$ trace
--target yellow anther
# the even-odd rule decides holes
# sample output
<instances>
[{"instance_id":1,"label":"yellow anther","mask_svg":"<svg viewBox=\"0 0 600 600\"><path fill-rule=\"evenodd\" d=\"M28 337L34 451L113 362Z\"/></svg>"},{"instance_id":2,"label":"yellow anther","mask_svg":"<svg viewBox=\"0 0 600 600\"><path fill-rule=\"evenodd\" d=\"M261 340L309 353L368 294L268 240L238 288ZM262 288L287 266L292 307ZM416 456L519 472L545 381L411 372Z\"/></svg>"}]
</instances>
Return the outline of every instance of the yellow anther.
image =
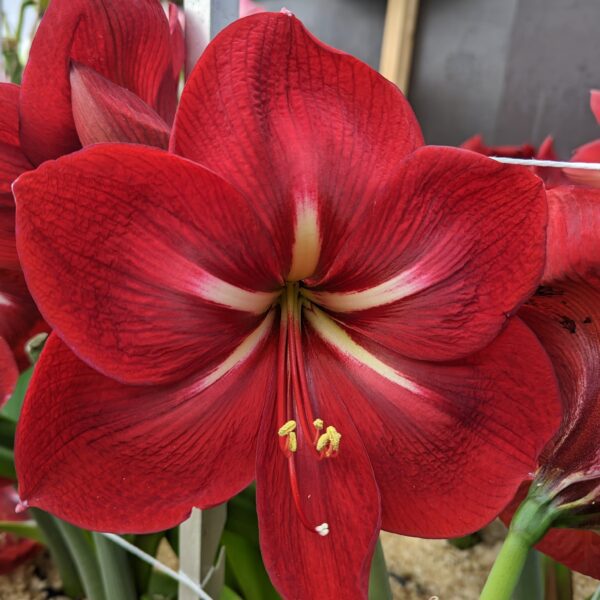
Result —
<instances>
[{"instance_id":1,"label":"yellow anther","mask_svg":"<svg viewBox=\"0 0 600 600\"><path fill-rule=\"evenodd\" d=\"M296 452L297 448L297 440L296 435L293 431L288 434L288 445L287 447L290 452Z\"/></svg>"},{"instance_id":2,"label":"yellow anther","mask_svg":"<svg viewBox=\"0 0 600 600\"><path fill-rule=\"evenodd\" d=\"M329 444L329 437L328 433L325 433L320 436L317 441L316 446L317 451L320 452Z\"/></svg>"},{"instance_id":3,"label":"yellow anther","mask_svg":"<svg viewBox=\"0 0 600 600\"><path fill-rule=\"evenodd\" d=\"M324 451L329 446L327 450L327 456L329 456L333 453L339 451L341 435L333 426L328 426L324 434L320 435L316 443L316 450L320 452Z\"/></svg>"},{"instance_id":4,"label":"yellow anther","mask_svg":"<svg viewBox=\"0 0 600 600\"><path fill-rule=\"evenodd\" d=\"M341 435L333 426L328 426L326 431L329 436L330 443L332 448L333 452L338 452L340 447Z\"/></svg>"},{"instance_id":5,"label":"yellow anther","mask_svg":"<svg viewBox=\"0 0 600 600\"><path fill-rule=\"evenodd\" d=\"M288 420L284 425L279 428L278 435L281 437L285 437L285 436L290 434L295 431L296 427L296 421L292 420Z\"/></svg>"},{"instance_id":6,"label":"yellow anther","mask_svg":"<svg viewBox=\"0 0 600 600\"><path fill-rule=\"evenodd\" d=\"M313 423L314 427L318 430L322 430L324 426L324 423L322 419L318 418L313 421Z\"/></svg>"}]
</instances>

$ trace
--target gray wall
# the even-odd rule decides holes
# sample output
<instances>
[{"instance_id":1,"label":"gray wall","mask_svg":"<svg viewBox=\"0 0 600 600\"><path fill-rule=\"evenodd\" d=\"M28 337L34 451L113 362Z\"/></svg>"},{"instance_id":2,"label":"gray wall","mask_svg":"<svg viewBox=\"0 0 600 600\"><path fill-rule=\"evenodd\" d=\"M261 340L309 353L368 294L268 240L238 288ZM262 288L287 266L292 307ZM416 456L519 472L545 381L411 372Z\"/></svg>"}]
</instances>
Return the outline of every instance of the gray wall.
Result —
<instances>
[{"instance_id":1,"label":"gray wall","mask_svg":"<svg viewBox=\"0 0 600 600\"><path fill-rule=\"evenodd\" d=\"M483 133L488 144L539 143L548 133L555 136L559 153L567 159L573 147L600 136L600 130L589 110L589 88L600 87L600 0L421 0L409 99L417 114L429 143L457 145L475 133ZM361 58L376 68L378 66L386 0L259 0L260 4L271 10L279 10L283 4L295 13L321 39Z\"/></svg>"}]
</instances>

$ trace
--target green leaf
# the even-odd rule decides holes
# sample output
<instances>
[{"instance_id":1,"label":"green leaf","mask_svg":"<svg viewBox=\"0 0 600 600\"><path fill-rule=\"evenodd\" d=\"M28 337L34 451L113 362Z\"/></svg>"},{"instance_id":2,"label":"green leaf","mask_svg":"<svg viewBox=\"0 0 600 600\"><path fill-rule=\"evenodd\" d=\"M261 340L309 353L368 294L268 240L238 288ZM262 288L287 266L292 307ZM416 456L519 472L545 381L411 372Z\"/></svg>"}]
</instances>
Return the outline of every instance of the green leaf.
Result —
<instances>
[{"instance_id":1,"label":"green leaf","mask_svg":"<svg viewBox=\"0 0 600 600\"><path fill-rule=\"evenodd\" d=\"M75 563L88 600L107 600L104 590L100 566L94 545L91 541L89 533L66 522L56 518L56 522Z\"/></svg>"},{"instance_id":2,"label":"green leaf","mask_svg":"<svg viewBox=\"0 0 600 600\"><path fill-rule=\"evenodd\" d=\"M226 529L223 533L222 542L226 549L227 568L235 578L238 587L246 600L278 600L279 596L270 581L263 564L259 546L240 535Z\"/></svg>"},{"instance_id":3,"label":"green leaf","mask_svg":"<svg viewBox=\"0 0 600 600\"><path fill-rule=\"evenodd\" d=\"M154 600L158 598L169 600L174 600L177 598L178 590L178 585L177 581L163 573L155 570L152 570L147 593L142 596L142 600Z\"/></svg>"},{"instance_id":4,"label":"green leaf","mask_svg":"<svg viewBox=\"0 0 600 600\"><path fill-rule=\"evenodd\" d=\"M70 597L75 598L79 598L84 596L84 590L74 561L63 537L53 516L38 509L30 507L29 512L34 518L44 535L45 541L54 562L60 574L65 593Z\"/></svg>"},{"instance_id":5,"label":"green leaf","mask_svg":"<svg viewBox=\"0 0 600 600\"><path fill-rule=\"evenodd\" d=\"M513 600L544 600L544 573L541 553L534 549L530 549L527 556L525 564L518 582L513 594Z\"/></svg>"},{"instance_id":6,"label":"green leaf","mask_svg":"<svg viewBox=\"0 0 600 600\"><path fill-rule=\"evenodd\" d=\"M127 551L114 543L100 533L92 533L92 535L95 545L101 576L106 596L112 600L136 600L138 596L135 587L135 580L132 566L129 561L129 557Z\"/></svg>"},{"instance_id":7,"label":"green leaf","mask_svg":"<svg viewBox=\"0 0 600 600\"><path fill-rule=\"evenodd\" d=\"M16 482L16 474L14 460L14 455L13 451L5 447L0 446L0 477L10 479Z\"/></svg>"},{"instance_id":8,"label":"green leaf","mask_svg":"<svg viewBox=\"0 0 600 600\"><path fill-rule=\"evenodd\" d=\"M243 600L242 597L237 594L237 593L227 586L224 586L220 595L219 600Z\"/></svg>"},{"instance_id":9,"label":"green leaf","mask_svg":"<svg viewBox=\"0 0 600 600\"><path fill-rule=\"evenodd\" d=\"M369 583L369 589L368 596L369 600L392 600L392 594L389 579L389 575L386 564L381 540L378 540L373 557L371 567Z\"/></svg>"},{"instance_id":10,"label":"green leaf","mask_svg":"<svg viewBox=\"0 0 600 600\"><path fill-rule=\"evenodd\" d=\"M130 554L130 559L135 577L137 592L141 594L148 590L150 579L152 572L152 566ZM156 556L161 541L165 536L165 532L159 532L150 534L140 535L133 536L132 543L143 551L152 556Z\"/></svg>"},{"instance_id":11,"label":"green leaf","mask_svg":"<svg viewBox=\"0 0 600 600\"><path fill-rule=\"evenodd\" d=\"M555 600L572 600L574 595L572 572L568 567L554 560L550 556L543 555L543 561L545 573L545 598Z\"/></svg>"},{"instance_id":12,"label":"green leaf","mask_svg":"<svg viewBox=\"0 0 600 600\"><path fill-rule=\"evenodd\" d=\"M35 521L0 521L0 531L12 534L21 538L24 538L36 541L42 544L46 545L46 540L40 528Z\"/></svg>"},{"instance_id":13,"label":"green leaf","mask_svg":"<svg viewBox=\"0 0 600 600\"><path fill-rule=\"evenodd\" d=\"M0 415L16 423L19 418L26 391L33 373L33 367L30 367L21 374L18 380L14 391L11 397L0 411Z\"/></svg>"},{"instance_id":14,"label":"green leaf","mask_svg":"<svg viewBox=\"0 0 600 600\"><path fill-rule=\"evenodd\" d=\"M6 447L13 450L14 446L16 427L16 422L0 414L0 446Z\"/></svg>"}]
</instances>

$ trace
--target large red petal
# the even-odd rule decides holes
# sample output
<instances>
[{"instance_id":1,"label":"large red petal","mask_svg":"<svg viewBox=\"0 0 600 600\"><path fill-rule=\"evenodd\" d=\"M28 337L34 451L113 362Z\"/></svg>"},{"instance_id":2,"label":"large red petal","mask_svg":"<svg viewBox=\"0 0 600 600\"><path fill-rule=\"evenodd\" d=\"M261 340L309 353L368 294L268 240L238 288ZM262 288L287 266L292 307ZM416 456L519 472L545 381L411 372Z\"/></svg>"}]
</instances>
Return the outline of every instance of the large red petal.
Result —
<instances>
[{"instance_id":1,"label":"large red petal","mask_svg":"<svg viewBox=\"0 0 600 600\"><path fill-rule=\"evenodd\" d=\"M600 446L598 442L598 431L600 427L600 308L600 277L590 278L586 281L578 279L557 281L530 300L519 314L539 338L550 356L558 378L563 406L563 423L558 438L542 459L544 470L555 478L557 473L595 475L600 479Z\"/></svg>"},{"instance_id":2,"label":"large red petal","mask_svg":"<svg viewBox=\"0 0 600 600\"><path fill-rule=\"evenodd\" d=\"M184 520L193 506L204 508L221 503L248 485L254 477L256 438L264 402L273 402L274 347L270 337L270 316L238 352L215 374L204 380L195 378L170 386L127 386L102 376L83 363L54 335L49 339L34 373L19 422L16 447L16 460L20 497L31 506L37 506L86 529L139 533L166 529Z\"/></svg>"},{"instance_id":3,"label":"large red petal","mask_svg":"<svg viewBox=\"0 0 600 600\"><path fill-rule=\"evenodd\" d=\"M78 63L73 63L70 76L73 116L80 142L84 146L101 142L122 142L139 143L167 149L170 129L166 122L147 104L135 94L105 78L96 71Z\"/></svg>"},{"instance_id":4,"label":"large red petal","mask_svg":"<svg viewBox=\"0 0 600 600\"><path fill-rule=\"evenodd\" d=\"M23 172L33 167L21 151L19 137L19 117L18 113L19 87L15 85L6 83L0 83L0 269L5 268L11 269L18 268L19 264L15 244L14 219L15 219L14 204L11 188L13 181Z\"/></svg>"},{"instance_id":5,"label":"large red petal","mask_svg":"<svg viewBox=\"0 0 600 600\"><path fill-rule=\"evenodd\" d=\"M600 190L581 188L570 186L559 186L548 191L549 219L547 247L547 261L543 278L546 284L573 274L584 276L593 268L600 269L600 205Z\"/></svg>"},{"instance_id":6,"label":"large red petal","mask_svg":"<svg viewBox=\"0 0 600 600\"><path fill-rule=\"evenodd\" d=\"M182 23L184 19L183 14L183 9L179 9L175 4L169 2L168 13L170 36L171 64L171 68L166 71L158 94L157 109L159 113L170 126L173 122L178 102L178 90L185 59L185 38Z\"/></svg>"},{"instance_id":7,"label":"large red petal","mask_svg":"<svg viewBox=\"0 0 600 600\"><path fill-rule=\"evenodd\" d=\"M30 289L46 320L81 358L107 375L129 383L159 382L181 378L193 372L207 372L224 359L245 337L276 296L280 267L268 234L244 200L228 184L199 165L161 151L141 146L105 144L50 162L18 179L14 187L17 203L18 248Z\"/></svg>"},{"instance_id":8,"label":"large red petal","mask_svg":"<svg viewBox=\"0 0 600 600\"><path fill-rule=\"evenodd\" d=\"M340 230L349 223L351 216L372 203L372 193L405 156L422 144L422 136L410 106L395 86L357 59L326 46L313 37L295 17L280 13L261 13L236 21L217 36L202 55L184 89L172 136L171 147L176 153L206 165L242 190L261 213L269 214L280 225L274 241L283 248L305 224L321 230L321 238L336 235L329 222L337 217ZM319 231L311 239L313 258L318 257ZM290 278L301 279L312 272L310 268Z\"/></svg>"},{"instance_id":9,"label":"large red petal","mask_svg":"<svg viewBox=\"0 0 600 600\"><path fill-rule=\"evenodd\" d=\"M337 392L330 387L322 387L320 377L315 383L314 393L318 399L319 415L327 425L333 425L343 432L339 455L333 458L319 460L311 445L312 441L305 438L301 429L298 430L298 449L294 457L301 507L312 526L328 523L330 533L323 537L302 524L292 494L287 460L280 449L277 431L281 423L277 423L275 410L266 410L258 441L257 486L257 507L260 527L262 555L272 581L282 596L290 600L314 598L367 598L368 577L371 558L380 527L380 500L369 459L358 433ZM321 373L318 363L320 357L308 355L308 380Z\"/></svg>"},{"instance_id":10,"label":"large red petal","mask_svg":"<svg viewBox=\"0 0 600 600\"><path fill-rule=\"evenodd\" d=\"M10 347L4 338L0 337L0 407L10 398L16 384L19 374L12 351Z\"/></svg>"},{"instance_id":11,"label":"large red petal","mask_svg":"<svg viewBox=\"0 0 600 600\"><path fill-rule=\"evenodd\" d=\"M93 69L113 82L128 89L158 111L159 92L165 72L172 68L169 29L168 22L160 3L155 0L93 0L53 0L48 7L33 41L28 62L24 71L21 92L21 140L26 154L35 164L68 153L80 147L72 112L69 77L70 61L74 60ZM92 112L87 118L95 118Z\"/></svg>"},{"instance_id":12,"label":"large red petal","mask_svg":"<svg viewBox=\"0 0 600 600\"><path fill-rule=\"evenodd\" d=\"M352 330L369 336L385 346L406 356L429 360L446 360L464 356L487 345L539 284L545 259L547 208L542 182L524 168L503 165L475 153L453 148L426 147L416 151L400 165L394 184L388 181L372 198L372 206L364 213L356 212L347 229L339 229L324 246L323 253L331 256L330 266L320 279L308 281L319 290L311 296L330 310Z\"/></svg>"},{"instance_id":13,"label":"large red petal","mask_svg":"<svg viewBox=\"0 0 600 600\"><path fill-rule=\"evenodd\" d=\"M399 533L424 537L452 537L476 530L493 519L511 499L523 478L536 467L539 453L558 426L560 418L558 393L550 362L534 335L519 320L512 320L503 333L486 349L463 360L441 364L414 361L393 356L364 339L360 346L316 308L308 312L310 349L315 358L312 374L316 398L333 397L345 404L365 444L381 494L383 528Z\"/></svg>"}]
</instances>

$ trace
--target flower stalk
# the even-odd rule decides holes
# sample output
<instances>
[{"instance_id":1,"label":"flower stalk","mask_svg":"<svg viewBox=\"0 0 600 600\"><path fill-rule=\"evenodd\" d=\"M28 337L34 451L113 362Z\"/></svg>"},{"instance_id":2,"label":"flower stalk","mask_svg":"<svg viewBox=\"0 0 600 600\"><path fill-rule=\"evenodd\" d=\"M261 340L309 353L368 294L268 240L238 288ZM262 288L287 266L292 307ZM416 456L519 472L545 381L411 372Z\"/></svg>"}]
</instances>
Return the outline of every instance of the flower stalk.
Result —
<instances>
[{"instance_id":1,"label":"flower stalk","mask_svg":"<svg viewBox=\"0 0 600 600\"><path fill-rule=\"evenodd\" d=\"M516 587L528 556L530 549L543 538L559 514L561 510L543 485L534 483L527 497L517 511L510 525L507 537L495 562L480 596L480 600L510 600Z\"/></svg>"}]
</instances>

